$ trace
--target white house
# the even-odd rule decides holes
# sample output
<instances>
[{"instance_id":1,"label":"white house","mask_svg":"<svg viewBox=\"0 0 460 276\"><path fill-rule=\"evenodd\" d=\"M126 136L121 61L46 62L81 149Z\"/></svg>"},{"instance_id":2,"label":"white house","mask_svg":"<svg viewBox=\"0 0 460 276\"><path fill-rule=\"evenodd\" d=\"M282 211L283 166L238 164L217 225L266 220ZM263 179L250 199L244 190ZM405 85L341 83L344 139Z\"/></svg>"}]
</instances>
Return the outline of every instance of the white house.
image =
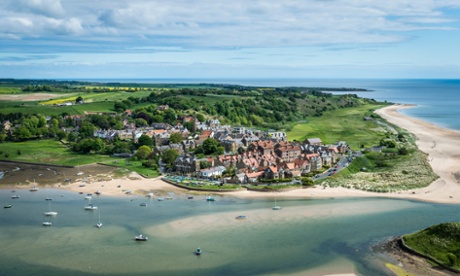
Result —
<instances>
[{"instance_id":1,"label":"white house","mask_svg":"<svg viewBox=\"0 0 460 276\"><path fill-rule=\"evenodd\" d=\"M218 166L210 168L201 170L200 175L203 177L209 178L213 177L222 176L222 173L227 169L223 166Z\"/></svg>"}]
</instances>

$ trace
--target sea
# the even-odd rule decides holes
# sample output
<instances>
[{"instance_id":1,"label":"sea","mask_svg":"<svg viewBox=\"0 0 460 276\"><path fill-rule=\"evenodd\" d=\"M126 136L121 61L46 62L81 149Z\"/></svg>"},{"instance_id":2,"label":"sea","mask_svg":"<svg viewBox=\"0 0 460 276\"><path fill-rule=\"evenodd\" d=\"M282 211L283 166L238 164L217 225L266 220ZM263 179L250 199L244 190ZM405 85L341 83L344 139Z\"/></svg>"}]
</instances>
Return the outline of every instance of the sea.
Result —
<instances>
[{"instance_id":1,"label":"sea","mask_svg":"<svg viewBox=\"0 0 460 276\"><path fill-rule=\"evenodd\" d=\"M172 200L158 201L155 197L149 199L141 195L128 195L121 197L93 196L92 202L99 209L91 211L83 209L88 203L80 193L54 189L40 189L36 192L20 189L15 191L4 189L0 191L0 204L12 204L12 208L1 208L0 213L0 276L7 275L327 275L353 272L358 275L393 275L384 265L399 262L375 249L384 242L394 237L419 230L438 223L460 221L459 205L429 203L399 199L377 198L278 199L277 203L283 210L273 211L273 197L250 199L216 195L216 202L206 202L206 195L195 195L191 200L184 194L170 194ZM293 86L312 87L352 87L372 90L367 92L352 92L361 96L387 102L417 104L416 108L406 109L405 113L443 127L459 130L460 80L325 80L252 79L232 80L228 79L216 80L149 80L109 80L123 82L166 83L213 83L281 87ZM135 241L134 237L141 233L149 237L146 242ZM42 214L50 210L58 212L57 216L48 218ZM193 252L199 246L204 253L198 257ZM246 220L235 220L237 215L247 215ZM44 220L50 220L53 226L42 226ZM100 217L103 228L95 228ZM20 195L17 199L10 198L14 194ZM144 208L139 203L147 203Z\"/></svg>"}]
</instances>

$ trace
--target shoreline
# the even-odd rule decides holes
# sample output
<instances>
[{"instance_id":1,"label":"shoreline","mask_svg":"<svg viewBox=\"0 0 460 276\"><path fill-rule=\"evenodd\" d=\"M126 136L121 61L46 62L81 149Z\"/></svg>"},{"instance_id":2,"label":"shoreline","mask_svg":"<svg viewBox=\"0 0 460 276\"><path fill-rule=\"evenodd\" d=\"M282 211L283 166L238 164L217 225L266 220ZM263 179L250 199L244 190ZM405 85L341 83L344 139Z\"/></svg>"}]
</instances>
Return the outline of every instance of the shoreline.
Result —
<instances>
[{"instance_id":1,"label":"shoreline","mask_svg":"<svg viewBox=\"0 0 460 276\"><path fill-rule=\"evenodd\" d=\"M378 193L349 189L341 187L333 188L326 188L318 187L281 192L271 193L263 193L251 191L247 191L227 192L223 193L215 192L215 194L247 198L272 198L276 196L280 198L336 198L359 197L377 197L405 199L441 203L460 204L460 196L457 195L460 190L460 167L456 167L456 164L460 163L460 131L443 128L421 120L400 113L399 110L413 107L416 105L404 104L405 105L397 104L378 109L375 113L391 123L405 129L417 137L416 143L419 149L427 154L429 163L433 170L440 178L435 181L425 188L415 189L407 191L401 191L397 193ZM146 190L155 190L182 193L210 194L207 192L198 192L185 190L166 183L158 178L154 180L142 179L143 185L135 184L130 181L123 180L123 186L134 191L143 188ZM117 193L107 193L110 195L123 195L118 191L110 190ZM80 190L79 188L71 187L71 190Z\"/></svg>"},{"instance_id":2,"label":"shoreline","mask_svg":"<svg viewBox=\"0 0 460 276\"><path fill-rule=\"evenodd\" d=\"M424 188L416 189L394 193L379 193L343 188L344 187L330 188L317 187L280 192L268 193L250 191L224 192L226 193L212 192L214 194L248 198L272 198L276 196L280 198L328 198L369 197L394 198L443 203L460 204L460 197L458 193L460 189L460 168L456 165L460 163L460 131L443 128L421 120L399 113L400 109L410 108L416 106L407 104L396 104L376 110L375 113L393 124L405 129L417 137L416 143L419 149L427 154L428 161L433 170L440 178ZM86 193L94 193L98 190L102 195L115 196L124 196L128 190L130 194L143 195L153 192L155 196L162 196L170 194L211 194L211 192L191 191L176 187L165 182L160 177L153 179L146 179L132 172L128 177L84 183L79 179L72 183L68 184L57 183L43 186L45 188L54 188ZM14 185L16 189L29 188L21 185ZM5 189L12 187L8 185Z\"/></svg>"}]
</instances>

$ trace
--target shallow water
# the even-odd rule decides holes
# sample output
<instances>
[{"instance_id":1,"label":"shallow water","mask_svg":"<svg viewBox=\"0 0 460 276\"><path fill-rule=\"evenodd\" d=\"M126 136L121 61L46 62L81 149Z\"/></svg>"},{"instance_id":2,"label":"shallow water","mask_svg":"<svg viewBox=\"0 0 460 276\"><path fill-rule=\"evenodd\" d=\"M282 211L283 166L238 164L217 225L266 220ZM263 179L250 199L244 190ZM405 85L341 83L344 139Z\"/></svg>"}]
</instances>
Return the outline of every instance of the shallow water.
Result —
<instances>
[{"instance_id":1,"label":"shallow water","mask_svg":"<svg viewBox=\"0 0 460 276\"><path fill-rule=\"evenodd\" d=\"M33 193L26 190L18 190L19 199L11 200L12 191L0 190L1 204L12 203L14 208L0 210L0 275L158 275L252 275L283 274L300 272L304 275L317 275L318 271L322 273L353 272L362 275L390 275L383 265L384 260L370 249L373 245L400 234L412 232L436 223L460 220L456 206L387 199L367 199L277 200L284 210L272 211L273 201L268 199L242 199L230 197L217 197L216 202L206 202L204 196L189 200L183 195L172 200L159 201L138 196L128 196L120 198L106 197L93 198L92 202L99 207L103 227L97 230L98 211L84 211L83 206L88 204L83 195L59 190L43 189ZM45 197L53 197L50 208L60 213L52 219L53 224L50 228L42 226L44 212L49 209ZM148 242L134 242L133 237L141 232L150 237ZM196 256L192 253L196 247L202 247L203 256ZM246 214L248 220L241 221L235 220L235 215ZM148 207L141 207L140 202L146 202Z\"/></svg>"}]
</instances>

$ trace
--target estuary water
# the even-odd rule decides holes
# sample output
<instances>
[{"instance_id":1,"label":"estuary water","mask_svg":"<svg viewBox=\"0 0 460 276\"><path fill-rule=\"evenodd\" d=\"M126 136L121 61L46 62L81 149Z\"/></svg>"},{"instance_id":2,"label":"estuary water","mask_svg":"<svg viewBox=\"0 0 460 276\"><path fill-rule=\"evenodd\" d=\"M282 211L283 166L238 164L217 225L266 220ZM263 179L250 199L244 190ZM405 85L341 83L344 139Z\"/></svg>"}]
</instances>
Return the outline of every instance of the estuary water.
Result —
<instances>
[{"instance_id":1,"label":"estuary water","mask_svg":"<svg viewBox=\"0 0 460 276\"><path fill-rule=\"evenodd\" d=\"M204 196L197 196L188 200L185 195L174 195L172 200L159 201L139 196L113 197L93 197L92 202L100 209L89 212L82 207L89 203L78 193L52 189L41 189L37 192L0 190L0 202L13 204L12 208L0 210L0 275L277 275L284 274L318 275L351 272L361 275L392 275L384 266L387 261L398 263L372 251L372 246L395 236L415 231L437 223L460 220L458 206L389 199L303 199L277 200L283 209L279 211L271 210L274 203L272 199L245 199L230 197L216 197L216 202L207 202ZM44 212L50 210L60 213L50 219L54 225L48 227L42 226ZM135 242L134 236L143 233L149 237L148 242ZM103 227L99 229L94 227L100 214ZM203 253L200 257L193 254L196 247L201 247ZM247 220L235 220L237 215L247 215ZM20 194L20 199L10 199L12 194ZM147 203L146 208L139 205L143 202ZM47 196L54 200L46 201Z\"/></svg>"}]
</instances>

